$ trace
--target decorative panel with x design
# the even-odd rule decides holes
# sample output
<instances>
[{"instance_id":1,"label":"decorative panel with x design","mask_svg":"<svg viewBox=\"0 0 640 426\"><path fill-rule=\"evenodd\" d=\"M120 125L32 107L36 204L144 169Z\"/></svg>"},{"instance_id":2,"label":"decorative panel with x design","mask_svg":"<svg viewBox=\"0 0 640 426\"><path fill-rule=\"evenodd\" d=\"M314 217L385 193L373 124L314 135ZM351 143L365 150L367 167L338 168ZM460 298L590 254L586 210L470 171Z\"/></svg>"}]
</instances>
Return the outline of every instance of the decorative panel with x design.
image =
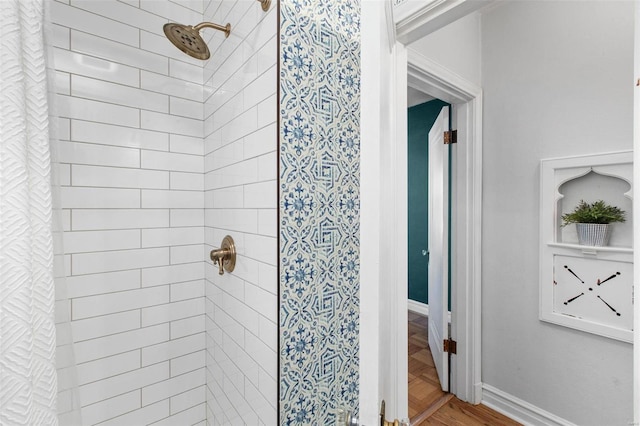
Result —
<instances>
[{"instance_id":1,"label":"decorative panel with x design","mask_svg":"<svg viewBox=\"0 0 640 426\"><path fill-rule=\"evenodd\" d=\"M554 258L554 312L611 327L627 330L633 329L633 263L557 255Z\"/></svg>"}]
</instances>

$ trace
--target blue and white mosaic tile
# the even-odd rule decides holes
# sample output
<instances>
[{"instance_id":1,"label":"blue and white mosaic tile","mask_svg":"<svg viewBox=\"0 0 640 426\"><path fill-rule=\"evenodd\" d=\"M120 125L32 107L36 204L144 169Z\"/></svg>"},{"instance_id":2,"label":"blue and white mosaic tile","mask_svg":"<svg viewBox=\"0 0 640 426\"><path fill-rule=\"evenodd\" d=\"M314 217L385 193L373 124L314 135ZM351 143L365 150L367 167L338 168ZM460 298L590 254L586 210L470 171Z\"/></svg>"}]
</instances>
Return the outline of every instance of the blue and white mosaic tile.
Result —
<instances>
[{"instance_id":1,"label":"blue and white mosaic tile","mask_svg":"<svg viewBox=\"0 0 640 426\"><path fill-rule=\"evenodd\" d=\"M280 240L280 423L284 425L334 425L337 408L346 408L357 414L359 386L359 272L360 82L360 0L281 0L280 7Z\"/></svg>"}]
</instances>

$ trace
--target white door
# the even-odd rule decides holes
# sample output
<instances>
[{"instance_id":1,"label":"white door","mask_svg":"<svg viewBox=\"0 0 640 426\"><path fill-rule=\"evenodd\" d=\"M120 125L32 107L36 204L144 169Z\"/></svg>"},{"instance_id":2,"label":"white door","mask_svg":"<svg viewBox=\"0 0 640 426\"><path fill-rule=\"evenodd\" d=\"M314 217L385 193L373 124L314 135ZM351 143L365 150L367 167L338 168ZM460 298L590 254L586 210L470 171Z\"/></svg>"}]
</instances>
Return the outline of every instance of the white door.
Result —
<instances>
[{"instance_id":1,"label":"white door","mask_svg":"<svg viewBox=\"0 0 640 426\"><path fill-rule=\"evenodd\" d=\"M448 338L448 201L449 181L448 177L449 161L449 146L444 144L444 132L449 130L449 107L443 107L429 133L428 209L428 248L429 252L428 281L428 302L429 306L428 331L428 342L443 391L448 391L448 355L443 349L443 341Z\"/></svg>"}]
</instances>

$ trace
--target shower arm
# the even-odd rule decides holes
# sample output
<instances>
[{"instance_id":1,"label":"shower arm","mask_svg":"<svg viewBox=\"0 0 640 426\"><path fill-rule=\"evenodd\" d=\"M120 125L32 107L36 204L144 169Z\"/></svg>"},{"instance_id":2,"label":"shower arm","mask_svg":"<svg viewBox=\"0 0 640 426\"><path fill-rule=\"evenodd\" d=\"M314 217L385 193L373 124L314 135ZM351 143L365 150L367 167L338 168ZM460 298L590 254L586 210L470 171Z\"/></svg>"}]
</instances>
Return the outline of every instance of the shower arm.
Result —
<instances>
[{"instance_id":1,"label":"shower arm","mask_svg":"<svg viewBox=\"0 0 640 426\"><path fill-rule=\"evenodd\" d=\"M225 33L225 37L228 37L231 31L231 26L229 22L225 26L213 23L207 22L203 22L194 26L193 29L199 32L201 29L206 28L211 28Z\"/></svg>"},{"instance_id":2,"label":"shower arm","mask_svg":"<svg viewBox=\"0 0 640 426\"><path fill-rule=\"evenodd\" d=\"M229 22L225 26L209 22L203 22L194 26L193 29L199 32L202 28L211 28L225 33L225 37L228 37L231 31L231 26ZM271 4L271 0L256 0L261 3L261 6L264 11L268 11Z\"/></svg>"}]
</instances>

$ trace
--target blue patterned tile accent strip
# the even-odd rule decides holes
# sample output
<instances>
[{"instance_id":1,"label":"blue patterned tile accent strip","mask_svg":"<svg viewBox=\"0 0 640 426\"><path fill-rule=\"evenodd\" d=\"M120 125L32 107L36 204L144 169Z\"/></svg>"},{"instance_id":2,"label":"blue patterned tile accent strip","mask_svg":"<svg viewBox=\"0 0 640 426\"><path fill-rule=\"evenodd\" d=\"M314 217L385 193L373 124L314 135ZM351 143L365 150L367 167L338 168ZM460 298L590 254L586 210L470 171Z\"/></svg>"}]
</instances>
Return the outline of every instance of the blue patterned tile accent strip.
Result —
<instances>
[{"instance_id":1,"label":"blue patterned tile accent strip","mask_svg":"<svg viewBox=\"0 0 640 426\"><path fill-rule=\"evenodd\" d=\"M359 387L359 292L360 66L360 0L280 0L280 11L280 196L280 424L285 425L334 425L336 410L344 407L357 415Z\"/></svg>"}]
</instances>

